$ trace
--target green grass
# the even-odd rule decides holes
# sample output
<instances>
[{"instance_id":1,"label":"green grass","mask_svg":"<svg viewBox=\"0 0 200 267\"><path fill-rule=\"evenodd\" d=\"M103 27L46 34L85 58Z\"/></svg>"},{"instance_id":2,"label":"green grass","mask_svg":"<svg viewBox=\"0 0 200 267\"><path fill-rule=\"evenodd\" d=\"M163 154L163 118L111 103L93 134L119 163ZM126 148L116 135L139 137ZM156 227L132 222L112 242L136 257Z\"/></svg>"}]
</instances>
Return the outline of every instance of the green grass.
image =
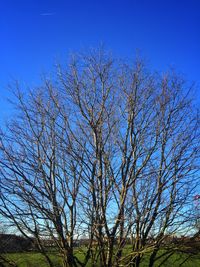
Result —
<instances>
[{"instance_id":1,"label":"green grass","mask_svg":"<svg viewBox=\"0 0 200 267\"><path fill-rule=\"evenodd\" d=\"M183 261L189 256L186 254L179 254L175 253L177 254L172 255L169 259L164 262L162 266L165 267L179 267L181 263L182 264L181 267L199 267L200 265L200 255L197 257L192 257L192 259L188 259L184 264ZM144 259L141 265L141 267L147 267L149 262L147 256L146 259ZM164 258L163 259L156 261L154 266L157 267L158 267L163 260Z\"/></svg>"},{"instance_id":2,"label":"green grass","mask_svg":"<svg viewBox=\"0 0 200 267\"><path fill-rule=\"evenodd\" d=\"M7 257L6 258L18 264L17 265L17 266L22 267L44 267L48 266L44 256L39 253L33 252L25 252L23 253L9 253ZM52 253L50 256L50 257L52 261L55 265L55 267L58 267L62 266L62 262L61 259L57 255Z\"/></svg>"},{"instance_id":3,"label":"green grass","mask_svg":"<svg viewBox=\"0 0 200 267\"><path fill-rule=\"evenodd\" d=\"M48 266L44 257L40 253L32 252L25 252L23 253L11 253L7 254L7 259L11 260L17 263L17 266L22 267L46 267ZM177 254L174 254L165 262L163 266L166 267L178 267L182 261L188 257L188 255L183 253L181 254L175 253ZM180 266L184 267L199 267L200 265L200 255L197 255L192 257L192 258L182 265ZM62 261L60 257L55 253L51 253L50 257L53 262L55 267L61 267L62 265ZM141 264L141 267L148 267L148 255L146 255L143 260ZM83 253L77 252L76 256L81 260L84 258ZM158 267L162 259L155 264L155 267ZM90 267L90 264L88 264L88 267Z\"/></svg>"}]
</instances>

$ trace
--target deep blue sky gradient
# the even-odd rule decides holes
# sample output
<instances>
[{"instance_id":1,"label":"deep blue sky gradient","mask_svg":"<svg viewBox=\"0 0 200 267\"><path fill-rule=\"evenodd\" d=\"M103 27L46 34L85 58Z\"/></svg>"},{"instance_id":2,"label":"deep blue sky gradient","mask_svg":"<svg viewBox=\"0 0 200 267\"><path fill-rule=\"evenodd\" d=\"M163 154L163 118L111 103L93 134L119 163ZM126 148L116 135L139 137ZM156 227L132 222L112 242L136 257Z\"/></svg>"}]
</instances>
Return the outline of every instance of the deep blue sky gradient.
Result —
<instances>
[{"instance_id":1,"label":"deep blue sky gradient","mask_svg":"<svg viewBox=\"0 0 200 267\"><path fill-rule=\"evenodd\" d=\"M7 88L7 84L15 78L25 84L34 85L39 83L41 73L48 72L53 70L53 64L58 60L64 62L70 52L76 51L89 47L96 47L103 41L105 47L113 51L114 55L129 58L133 58L138 49L143 57L146 58L152 68L161 71L165 71L169 66L173 66L180 72L185 74L187 79L191 81L196 81L200 86L200 0L194 0L98 0L2 0L0 6L0 120L9 113L9 106L5 101L6 97L10 97Z\"/></svg>"}]
</instances>

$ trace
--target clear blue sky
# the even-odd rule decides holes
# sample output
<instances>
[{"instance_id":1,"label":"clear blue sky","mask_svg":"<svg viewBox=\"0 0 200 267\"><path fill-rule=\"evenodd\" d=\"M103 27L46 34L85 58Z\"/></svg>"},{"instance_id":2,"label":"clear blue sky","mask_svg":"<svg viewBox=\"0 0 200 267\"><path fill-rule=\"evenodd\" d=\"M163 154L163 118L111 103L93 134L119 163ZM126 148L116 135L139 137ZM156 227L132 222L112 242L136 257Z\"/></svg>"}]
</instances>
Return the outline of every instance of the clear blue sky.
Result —
<instances>
[{"instance_id":1,"label":"clear blue sky","mask_svg":"<svg viewBox=\"0 0 200 267\"><path fill-rule=\"evenodd\" d=\"M0 3L0 74L0 118L8 113L8 105L5 104L5 99L9 94L5 86L14 78L18 79L27 84L33 85L39 81L40 75L44 71L49 72L57 59L63 62L69 52L79 50L91 46L98 46L101 42L117 56L132 58L138 48L144 57L148 59L151 67L161 71L165 70L172 65L181 72L185 74L188 80L195 81L200 85L200 0L122 0L52 0L2 0Z\"/></svg>"}]
</instances>

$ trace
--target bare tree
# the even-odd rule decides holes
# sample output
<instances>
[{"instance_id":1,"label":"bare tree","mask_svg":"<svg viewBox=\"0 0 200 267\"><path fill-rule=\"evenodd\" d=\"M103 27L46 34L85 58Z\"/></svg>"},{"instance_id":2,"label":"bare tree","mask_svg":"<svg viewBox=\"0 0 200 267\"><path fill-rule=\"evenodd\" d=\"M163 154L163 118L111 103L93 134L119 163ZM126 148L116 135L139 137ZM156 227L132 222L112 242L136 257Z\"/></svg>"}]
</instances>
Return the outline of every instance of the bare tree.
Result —
<instances>
[{"instance_id":1,"label":"bare tree","mask_svg":"<svg viewBox=\"0 0 200 267\"><path fill-rule=\"evenodd\" d=\"M64 266L85 266L90 262L92 266L139 266L145 254L150 253L149 266L153 266L157 259L161 259L161 255L157 256L160 249L165 247L164 260L174 252L173 244L167 247L166 243L167 237L174 235L189 234L190 220L190 201L194 188L198 182L199 138L198 117L190 95L190 88L184 80L172 71L162 76L147 71L142 61L139 60L132 65L115 60L101 49L85 55L73 57L67 69L59 66L56 82L45 80L41 88L29 92L28 96L23 96L18 87L15 94L17 101L17 114L1 133L0 161L1 171L1 205L0 212L24 235L28 238L34 237L40 252L44 255L49 266L53 266L46 244L50 240L62 258ZM83 236L88 240L86 248L75 248ZM76 256L79 250L84 256L81 260ZM131 245L127 251L128 240Z\"/></svg>"}]
</instances>

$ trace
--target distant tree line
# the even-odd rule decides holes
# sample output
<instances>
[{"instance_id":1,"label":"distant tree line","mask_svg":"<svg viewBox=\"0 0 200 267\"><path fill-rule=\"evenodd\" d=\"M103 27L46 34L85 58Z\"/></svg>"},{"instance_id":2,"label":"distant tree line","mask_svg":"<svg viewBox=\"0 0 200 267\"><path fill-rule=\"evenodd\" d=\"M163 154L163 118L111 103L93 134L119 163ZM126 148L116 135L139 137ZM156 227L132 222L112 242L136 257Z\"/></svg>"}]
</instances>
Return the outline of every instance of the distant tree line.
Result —
<instances>
[{"instance_id":1,"label":"distant tree line","mask_svg":"<svg viewBox=\"0 0 200 267\"><path fill-rule=\"evenodd\" d=\"M0 253L20 252L29 251L35 248L34 247L33 242L31 242L31 240L24 238L26 237L20 236L19 236L11 234L0 234Z\"/></svg>"}]
</instances>

